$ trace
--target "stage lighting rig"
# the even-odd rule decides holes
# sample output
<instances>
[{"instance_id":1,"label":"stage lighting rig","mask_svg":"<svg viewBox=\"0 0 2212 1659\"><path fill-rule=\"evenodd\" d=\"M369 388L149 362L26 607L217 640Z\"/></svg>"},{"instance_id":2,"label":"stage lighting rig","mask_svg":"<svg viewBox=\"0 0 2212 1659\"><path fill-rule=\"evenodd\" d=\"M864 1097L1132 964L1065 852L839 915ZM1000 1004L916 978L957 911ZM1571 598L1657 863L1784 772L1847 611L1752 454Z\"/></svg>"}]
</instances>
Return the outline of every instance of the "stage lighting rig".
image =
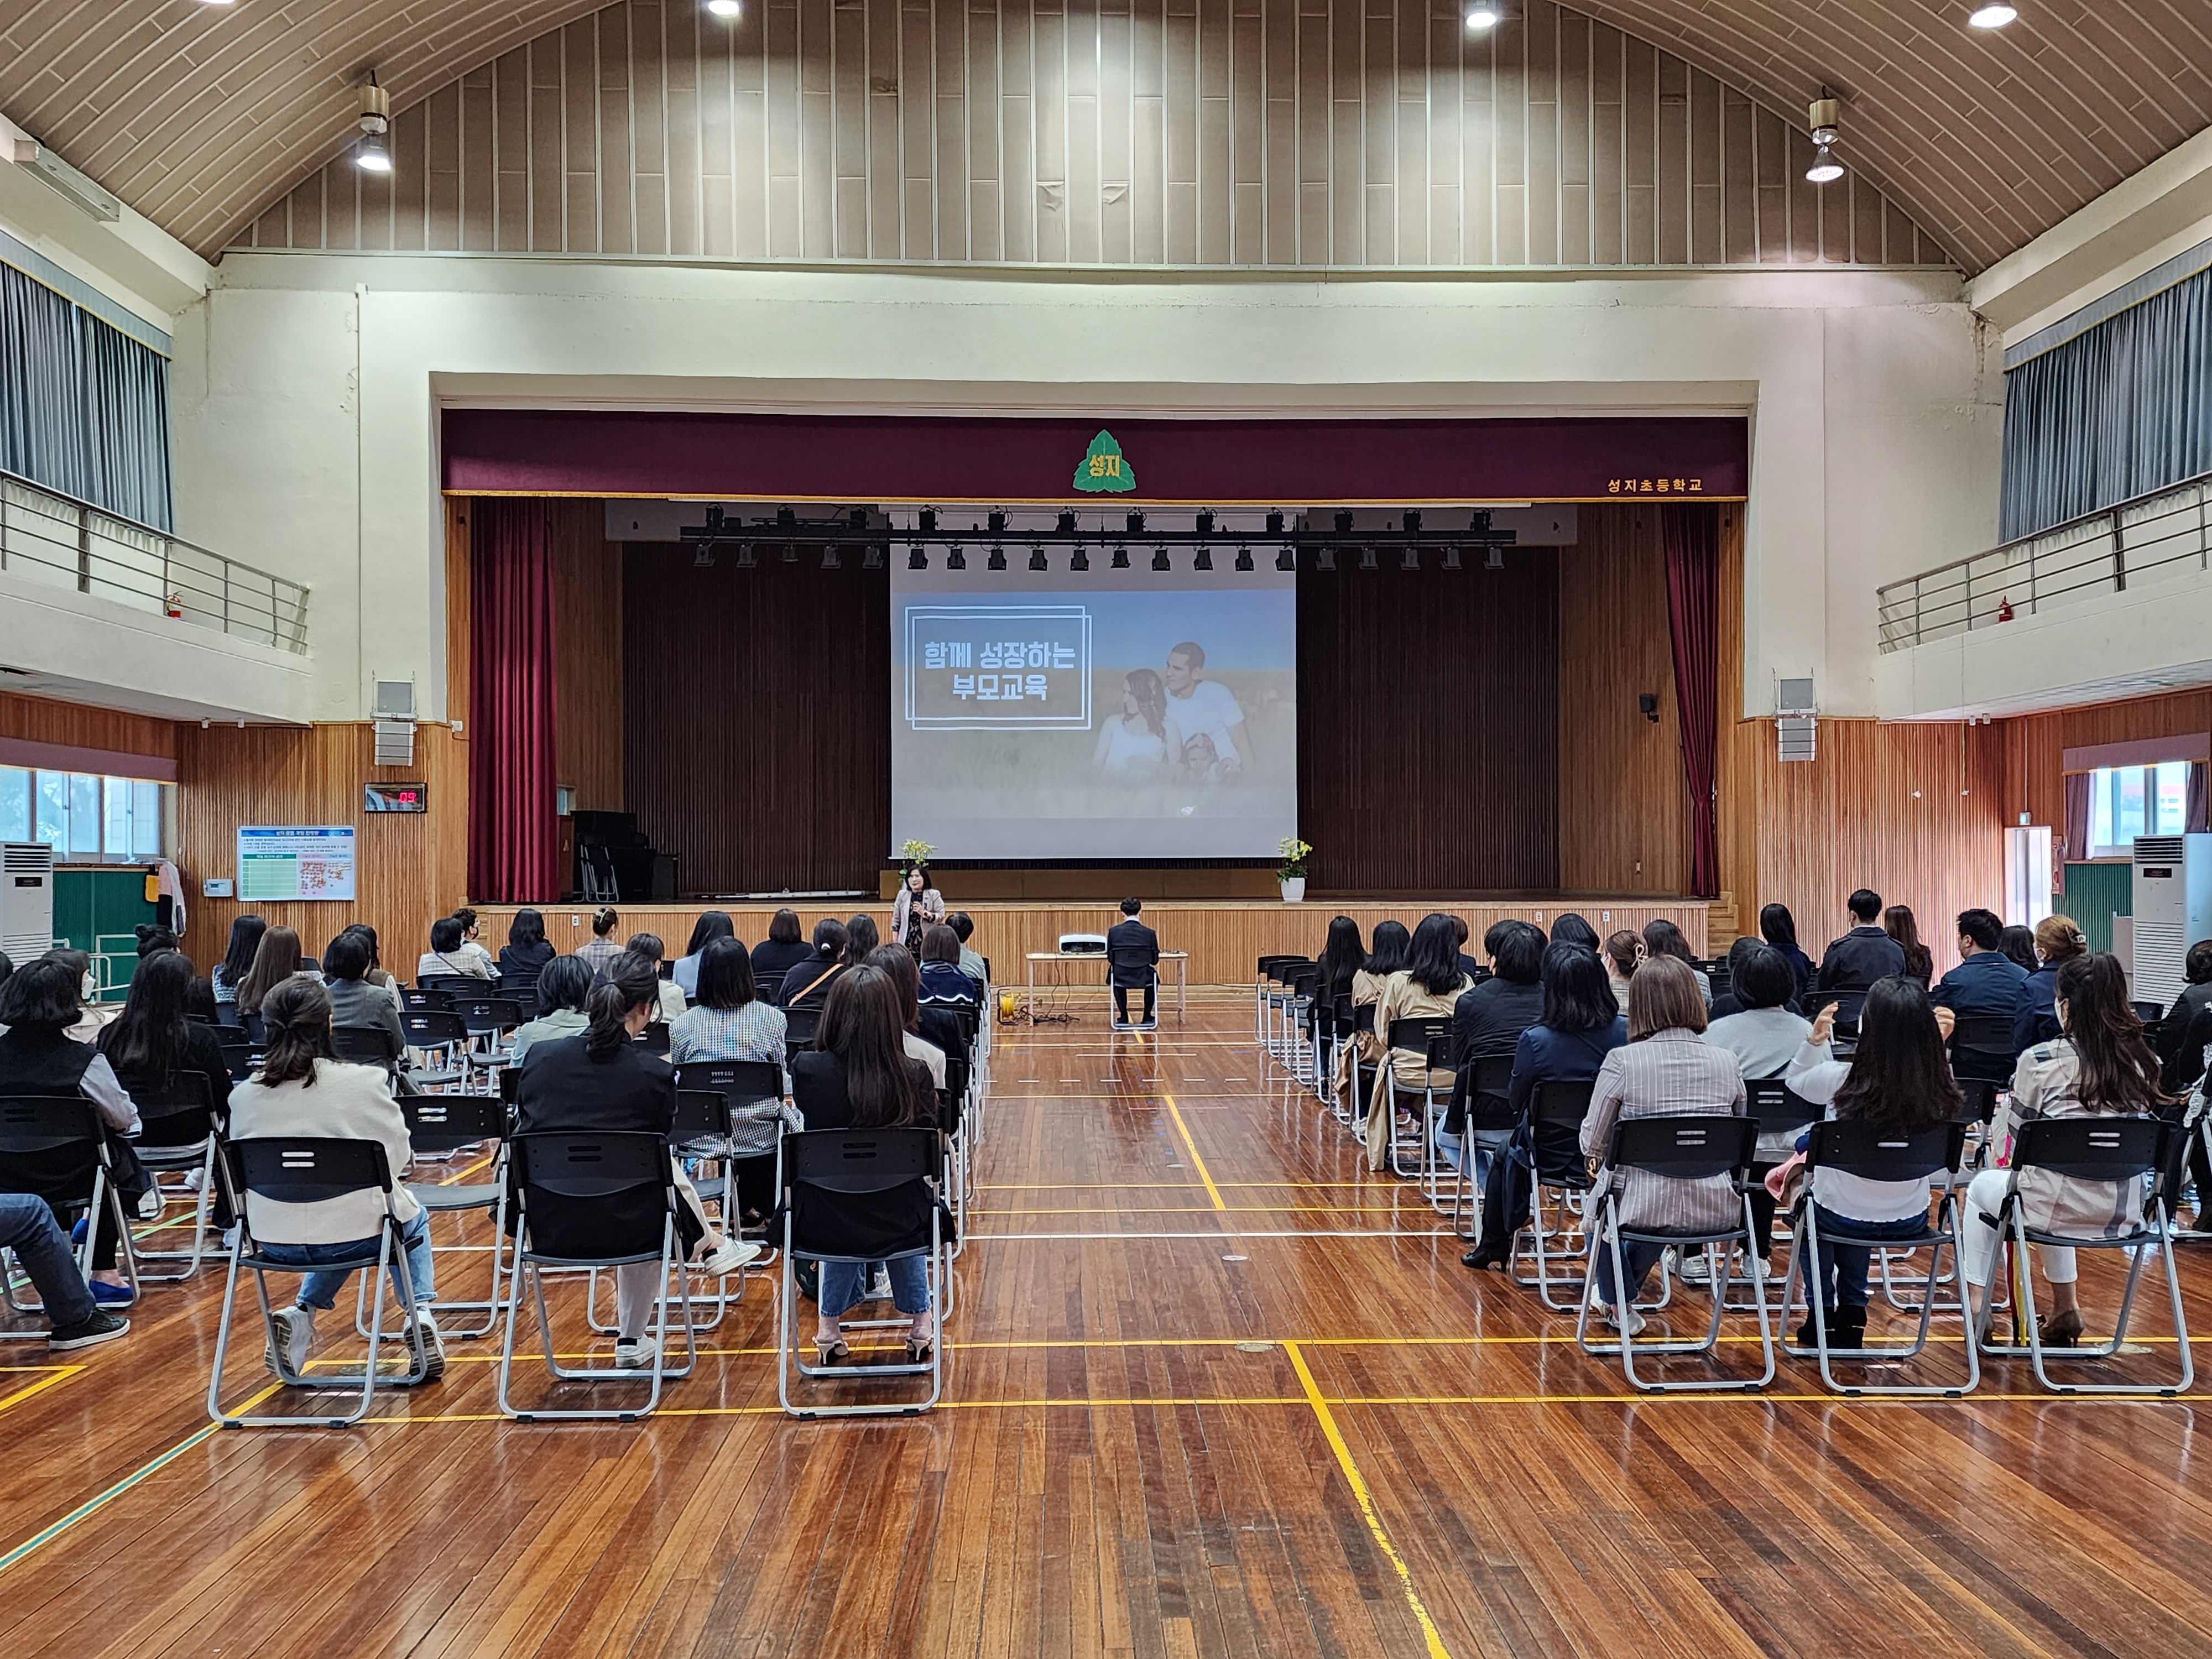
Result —
<instances>
[{"instance_id":1,"label":"stage lighting rig","mask_svg":"<svg viewBox=\"0 0 2212 1659\"><path fill-rule=\"evenodd\" d=\"M1164 544L1160 544L1156 547L1150 568L1156 573L1166 573L1171 569L1170 556Z\"/></svg>"},{"instance_id":2,"label":"stage lighting rig","mask_svg":"<svg viewBox=\"0 0 2212 1659\"><path fill-rule=\"evenodd\" d=\"M1249 573L1255 570L1255 565L1249 545L1240 543L1235 562L1235 569L1241 573Z\"/></svg>"},{"instance_id":3,"label":"stage lighting rig","mask_svg":"<svg viewBox=\"0 0 2212 1659\"><path fill-rule=\"evenodd\" d=\"M1007 569L1007 563L1002 545L995 543L991 547L987 562L987 568L992 571L1002 572ZM995 514L993 516L1003 518L1003 515Z\"/></svg>"},{"instance_id":4,"label":"stage lighting rig","mask_svg":"<svg viewBox=\"0 0 2212 1659\"><path fill-rule=\"evenodd\" d=\"M938 528L938 514L933 507L923 507L918 514L918 528L924 536L934 535Z\"/></svg>"},{"instance_id":5,"label":"stage lighting rig","mask_svg":"<svg viewBox=\"0 0 2212 1659\"><path fill-rule=\"evenodd\" d=\"M963 550L957 543L949 547L946 561L946 569L952 571L963 571L968 568Z\"/></svg>"},{"instance_id":6,"label":"stage lighting rig","mask_svg":"<svg viewBox=\"0 0 2212 1659\"><path fill-rule=\"evenodd\" d=\"M1071 509L1063 509L1057 515L1056 527L1059 533L1068 536L1075 533L1078 528L1077 513Z\"/></svg>"},{"instance_id":7,"label":"stage lighting rig","mask_svg":"<svg viewBox=\"0 0 2212 1659\"><path fill-rule=\"evenodd\" d=\"M1275 568L1279 572L1287 574L1295 572L1297 568L1297 558L1294 550L1286 544L1276 555Z\"/></svg>"},{"instance_id":8,"label":"stage lighting rig","mask_svg":"<svg viewBox=\"0 0 2212 1659\"><path fill-rule=\"evenodd\" d=\"M1046 554L1042 543L1033 544L1028 568L1032 572L1046 572L1048 568Z\"/></svg>"},{"instance_id":9,"label":"stage lighting rig","mask_svg":"<svg viewBox=\"0 0 2212 1659\"><path fill-rule=\"evenodd\" d=\"M1271 538L1279 538L1284 533L1285 524L1285 514L1279 509L1270 511L1267 516L1266 522L1267 534Z\"/></svg>"},{"instance_id":10,"label":"stage lighting rig","mask_svg":"<svg viewBox=\"0 0 2212 1659\"><path fill-rule=\"evenodd\" d=\"M1079 544L1074 548L1070 562L1070 571L1079 574L1087 574L1091 567L1086 552Z\"/></svg>"},{"instance_id":11,"label":"stage lighting rig","mask_svg":"<svg viewBox=\"0 0 2212 1659\"><path fill-rule=\"evenodd\" d=\"M923 546L920 543L909 544L908 568L910 571L926 571L929 567L928 556Z\"/></svg>"},{"instance_id":12,"label":"stage lighting rig","mask_svg":"<svg viewBox=\"0 0 2212 1659\"><path fill-rule=\"evenodd\" d=\"M750 569L757 566L757 550L752 543L740 544L738 552L736 563L739 569Z\"/></svg>"},{"instance_id":13,"label":"stage lighting rig","mask_svg":"<svg viewBox=\"0 0 2212 1659\"><path fill-rule=\"evenodd\" d=\"M1199 512L1195 518L1195 532L1200 537L1210 536L1214 531L1217 520L1216 515L1212 510L1208 509Z\"/></svg>"},{"instance_id":14,"label":"stage lighting rig","mask_svg":"<svg viewBox=\"0 0 2212 1659\"><path fill-rule=\"evenodd\" d=\"M840 550L834 544L823 548L822 568L826 571L834 571L841 568L842 558Z\"/></svg>"},{"instance_id":15,"label":"stage lighting rig","mask_svg":"<svg viewBox=\"0 0 2212 1659\"><path fill-rule=\"evenodd\" d=\"M1118 570L1127 570L1132 568L1130 559L1126 546L1117 543L1113 550L1109 568Z\"/></svg>"},{"instance_id":16,"label":"stage lighting rig","mask_svg":"<svg viewBox=\"0 0 2212 1659\"><path fill-rule=\"evenodd\" d=\"M1409 545L1401 550L1401 569L1407 574L1418 573L1420 568L1420 556L1419 547Z\"/></svg>"},{"instance_id":17,"label":"stage lighting rig","mask_svg":"<svg viewBox=\"0 0 2212 1659\"><path fill-rule=\"evenodd\" d=\"M1127 534L1133 537L1142 535L1145 528L1145 515L1141 511L1133 510L1127 514L1126 527Z\"/></svg>"},{"instance_id":18,"label":"stage lighting rig","mask_svg":"<svg viewBox=\"0 0 2212 1659\"><path fill-rule=\"evenodd\" d=\"M1201 545L1197 549L1194 560L1194 570L1212 573L1213 567L1210 549Z\"/></svg>"},{"instance_id":19,"label":"stage lighting rig","mask_svg":"<svg viewBox=\"0 0 2212 1659\"><path fill-rule=\"evenodd\" d=\"M1007 514L1002 510L994 510L988 514L988 521L989 531L994 535L1003 534L1007 526Z\"/></svg>"},{"instance_id":20,"label":"stage lighting rig","mask_svg":"<svg viewBox=\"0 0 2212 1659\"><path fill-rule=\"evenodd\" d=\"M1376 550L1371 544L1362 546L1358 568L1364 571L1373 571L1378 568Z\"/></svg>"}]
</instances>

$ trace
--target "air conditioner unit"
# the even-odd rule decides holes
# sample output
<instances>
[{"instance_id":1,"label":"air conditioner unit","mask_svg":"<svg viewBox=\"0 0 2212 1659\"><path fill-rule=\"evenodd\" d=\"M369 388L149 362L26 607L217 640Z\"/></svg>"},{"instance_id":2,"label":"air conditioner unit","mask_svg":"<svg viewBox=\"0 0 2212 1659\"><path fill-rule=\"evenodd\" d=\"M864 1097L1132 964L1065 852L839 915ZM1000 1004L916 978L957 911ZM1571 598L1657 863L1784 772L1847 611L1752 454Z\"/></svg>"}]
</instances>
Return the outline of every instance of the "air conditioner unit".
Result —
<instances>
[{"instance_id":1,"label":"air conditioner unit","mask_svg":"<svg viewBox=\"0 0 2212 1659\"><path fill-rule=\"evenodd\" d=\"M54 848L46 842L0 842L0 948L18 965L32 962L53 946Z\"/></svg>"},{"instance_id":2,"label":"air conditioner unit","mask_svg":"<svg viewBox=\"0 0 2212 1659\"><path fill-rule=\"evenodd\" d=\"M1812 717L1783 716L1777 721L1778 760L1782 762L1811 762L1815 758L1817 720Z\"/></svg>"},{"instance_id":3,"label":"air conditioner unit","mask_svg":"<svg viewBox=\"0 0 2212 1659\"><path fill-rule=\"evenodd\" d=\"M2169 1006L2186 982L2183 968L2187 951L2193 942L2212 937L2212 834L2193 833L2179 836L2136 837L2133 843L2133 997Z\"/></svg>"}]
</instances>

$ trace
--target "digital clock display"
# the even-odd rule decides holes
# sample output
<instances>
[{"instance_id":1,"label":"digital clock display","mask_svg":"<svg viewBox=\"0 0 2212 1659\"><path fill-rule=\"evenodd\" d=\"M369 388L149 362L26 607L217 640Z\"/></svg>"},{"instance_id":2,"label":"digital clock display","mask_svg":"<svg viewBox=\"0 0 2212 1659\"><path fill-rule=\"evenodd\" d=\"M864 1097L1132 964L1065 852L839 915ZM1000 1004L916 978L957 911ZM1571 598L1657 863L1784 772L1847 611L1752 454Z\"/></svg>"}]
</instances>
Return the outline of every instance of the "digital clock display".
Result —
<instances>
[{"instance_id":1,"label":"digital clock display","mask_svg":"<svg viewBox=\"0 0 2212 1659\"><path fill-rule=\"evenodd\" d=\"M363 810L365 813L421 813L427 811L427 788L420 782L370 783L364 786Z\"/></svg>"}]
</instances>

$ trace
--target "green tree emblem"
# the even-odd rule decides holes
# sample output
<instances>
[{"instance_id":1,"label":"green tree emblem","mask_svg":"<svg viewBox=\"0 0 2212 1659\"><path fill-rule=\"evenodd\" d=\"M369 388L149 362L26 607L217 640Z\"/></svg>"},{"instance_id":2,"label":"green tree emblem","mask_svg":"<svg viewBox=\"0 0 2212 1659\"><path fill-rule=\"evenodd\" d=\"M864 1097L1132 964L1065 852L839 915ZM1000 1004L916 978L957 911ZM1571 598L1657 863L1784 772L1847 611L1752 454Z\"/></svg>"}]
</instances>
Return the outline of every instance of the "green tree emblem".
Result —
<instances>
[{"instance_id":1,"label":"green tree emblem","mask_svg":"<svg viewBox=\"0 0 2212 1659\"><path fill-rule=\"evenodd\" d=\"M1077 491L1087 493L1128 493L1136 488L1133 471L1111 433L1103 429L1093 439L1075 471L1072 487Z\"/></svg>"}]
</instances>

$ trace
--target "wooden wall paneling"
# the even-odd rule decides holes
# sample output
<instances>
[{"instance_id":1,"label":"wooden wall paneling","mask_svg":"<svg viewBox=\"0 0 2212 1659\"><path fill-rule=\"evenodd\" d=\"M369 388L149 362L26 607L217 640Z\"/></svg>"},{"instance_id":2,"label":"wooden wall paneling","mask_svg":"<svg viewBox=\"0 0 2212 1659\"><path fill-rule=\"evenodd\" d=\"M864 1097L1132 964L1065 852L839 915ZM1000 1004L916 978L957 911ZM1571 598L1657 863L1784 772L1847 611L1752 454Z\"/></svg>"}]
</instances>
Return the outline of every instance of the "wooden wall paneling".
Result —
<instances>
[{"instance_id":1,"label":"wooden wall paneling","mask_svg":"<svg viewBox=\"0 0 2212 1659\"><path fill-rule=\"evenodd\" d=\"M1318 890L1350 892L1546 891L1559 885L1558 558L1553 549L1509 552L1504 570L1443 571L1432 559L1417 574L1396 569L1397 550L1382 547L1376 571L1358 570L1359 555L1345 549L1335 572L1302 568L1297 579L1300 833L1317 848L1312 877Z\"/></svg>"},{"instance_id":2,"label":"wooden wall paneling","mask_svg":"<svg viewBox=\"0 0 2212 1659\"><path fill-rule=\"evenodd\" d=\"M1665 561L1656 508L1607 504L1580 508L1578 544L1559 554L1559 885L1567 892L1676 894L1686 891L1690 870L1689 834L1668 614ZM1658 723L1645 719L1638 704L1639 692L1658 696Z\"/></svg>"},{"instance_id":3,"label":"wooden wall paneling","mask_svg":"<svg viewBox=\"0 0 2212 1659\"><path fill-rule=\"evenodd\" d=\"M89 706L10 693L0 693L0 737L173 760L177 755L175 724L170 720Z\"/></svg>"},{"instance_id":4,"label":"wooden wall paneling","mask_svg":"<svg viewBox=\"0 0 2212 1659\"><path fill-rule=\"evenodd\" d=\"M479 66L402 111L393 125L394 175L377 181L340 156L234 234L241 246L454 248L757 259L861 258L1158 264L1520 265L1905 262L1942 257L1865 178L1854 175L1823 236L1813 192L1790 183L1805 164L1781 120L1674 56L1547 0L1532 0L1488 36L1469 37L1450 9L1345 0L1193 0L1071 11L1055 0L791 0L725 22L654 0L620 1Z\"/></svg>"},{"instance_id":5,"label":"wooden wall paneling","mask_svg":"<svg viewBox=\"0 0 2212 1659\"><path fill-rule=\"evenodd\" d=\"M554 574L556 769L558 781L577 790L576 805L584 810L622 810L624 797L623 768L624 632L623 625L622 546L605 542L603 503L592 500L551 502L555 516Z\"/></svg>"},{"instance_id":6,"label":"wooden wall paneling","mask_svg":"<svg viewBox=\"0 0 2212 1659\"><path fill-rule=\"evenodd\" d=\"M846 553L840 570L824 571L812 556L787 564L764 546L759 568L740 569L727 557L710 568L696 568L687 548L629 543L624 556L624 804L659 847L679 854L678 885L683 892L872 890L890 850L889 573L863 568L857 546Z\"/></svg>"}]
</instances>

